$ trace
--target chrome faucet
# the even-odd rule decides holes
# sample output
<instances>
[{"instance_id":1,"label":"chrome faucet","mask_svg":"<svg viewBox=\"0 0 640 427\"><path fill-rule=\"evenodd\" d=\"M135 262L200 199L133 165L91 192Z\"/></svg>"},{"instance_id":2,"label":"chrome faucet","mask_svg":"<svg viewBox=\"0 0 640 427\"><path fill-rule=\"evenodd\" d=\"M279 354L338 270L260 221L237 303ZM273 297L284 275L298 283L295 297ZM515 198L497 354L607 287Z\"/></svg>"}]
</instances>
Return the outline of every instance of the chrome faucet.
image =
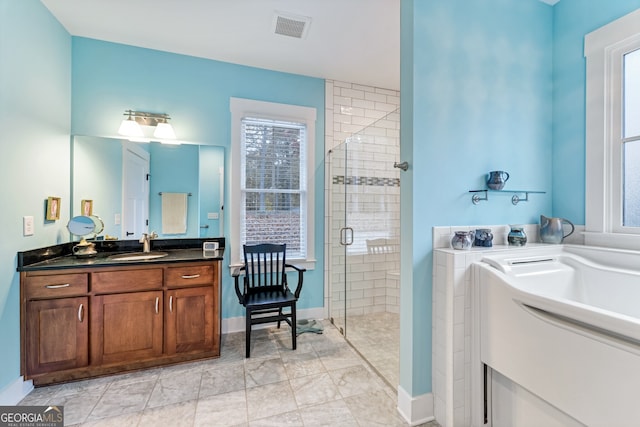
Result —
<instances>
[{"instance_id":1,"label":"chrome faucet","mask_svg":"<svg viewBox=\"0 0 640 427\"><path fill-rule=\"evenodd\" d=\"M147 233L143 233L141 238L140 238L139 242L143 244L143 253L147 253L151 252L151 240L157 238L158 236L156 232L155 231L149 234Z\"/></svg>"}]
</instances>

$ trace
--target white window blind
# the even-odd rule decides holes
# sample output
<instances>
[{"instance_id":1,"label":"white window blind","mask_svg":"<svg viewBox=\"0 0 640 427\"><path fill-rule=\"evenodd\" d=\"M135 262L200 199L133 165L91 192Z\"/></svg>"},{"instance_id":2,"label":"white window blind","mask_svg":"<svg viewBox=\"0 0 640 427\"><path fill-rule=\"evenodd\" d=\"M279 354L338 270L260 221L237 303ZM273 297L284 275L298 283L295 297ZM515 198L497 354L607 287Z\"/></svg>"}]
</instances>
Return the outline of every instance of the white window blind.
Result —
<instances>
[{"instance_id":1,"label":"white window blind","mask_svg":"<svg viewBox=\"0 0 640 427\"><path fill-rule=\"evenodd\" d=\"M241 120L241 198L240 239L243 244L266 243L287 243L287 258L292 259L306 259L306 249L307 210L306 129L305 123L299 123L248 117Z\"/></svg>"}]
</instances>

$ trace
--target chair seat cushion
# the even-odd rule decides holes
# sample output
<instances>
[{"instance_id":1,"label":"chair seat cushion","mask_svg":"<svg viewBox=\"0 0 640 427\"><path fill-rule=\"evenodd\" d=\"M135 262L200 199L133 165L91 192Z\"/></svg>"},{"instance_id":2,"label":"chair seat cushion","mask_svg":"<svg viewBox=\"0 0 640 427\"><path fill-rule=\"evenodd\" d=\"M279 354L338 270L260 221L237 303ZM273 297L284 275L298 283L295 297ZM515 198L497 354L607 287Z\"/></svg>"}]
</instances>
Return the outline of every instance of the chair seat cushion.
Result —
<instances>
[{"instance_id":1,"label":"chair seat cushion","mask_svg":"<svg viewBox=\"0 0 640 427\"><path fill-rule=\"evenodd\" d=\"M296 298L288 289L284 294L280 291L270 290L266 291L257 292L246 296L245 303L245 307L267 306L272 304L275 305L279 305L296 302Z\"/></svg>"}]
</instances>

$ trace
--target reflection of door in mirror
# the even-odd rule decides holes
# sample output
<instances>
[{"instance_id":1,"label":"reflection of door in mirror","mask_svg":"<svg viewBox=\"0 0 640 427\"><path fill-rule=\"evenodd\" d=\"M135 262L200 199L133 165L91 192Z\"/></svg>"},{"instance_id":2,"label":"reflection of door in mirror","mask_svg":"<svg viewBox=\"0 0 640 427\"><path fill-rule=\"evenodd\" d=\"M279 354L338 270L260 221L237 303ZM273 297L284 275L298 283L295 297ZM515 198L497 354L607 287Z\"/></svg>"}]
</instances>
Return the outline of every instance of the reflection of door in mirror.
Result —
<instances>
[{"instance_id":1,"label":"reflection of door in mirror","mask_svg":"<svg viewBox=\"0 0 640 427\"><path fill-rule=\"evenodd\" d=\"M150 154L133 143L123 143L123 204L122 223L123 239L139 239L143 233L148 232L147 228L148 212L149 190L149 183L148 179L149 173Z\"/></svg>"}]
</instances>

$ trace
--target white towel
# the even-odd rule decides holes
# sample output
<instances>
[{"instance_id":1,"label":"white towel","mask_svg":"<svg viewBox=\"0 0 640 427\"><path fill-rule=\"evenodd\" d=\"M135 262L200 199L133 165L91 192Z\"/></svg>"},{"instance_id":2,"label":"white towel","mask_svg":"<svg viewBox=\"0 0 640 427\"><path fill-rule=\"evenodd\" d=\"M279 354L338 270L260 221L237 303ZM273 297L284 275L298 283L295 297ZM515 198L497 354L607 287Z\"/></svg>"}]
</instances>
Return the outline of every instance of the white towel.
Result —
<instances>
[{"instance_id":1,"label":"white towel","mask_svg":"<svg viewBox=\"0 0 640 427\"><path fill-rule=\"evenodd\" d=\"M161 196L162 198L162 234L182 234L186 233L187 227L187 193L169 193L163 192Z\"/></svg>"}]
</instances>

